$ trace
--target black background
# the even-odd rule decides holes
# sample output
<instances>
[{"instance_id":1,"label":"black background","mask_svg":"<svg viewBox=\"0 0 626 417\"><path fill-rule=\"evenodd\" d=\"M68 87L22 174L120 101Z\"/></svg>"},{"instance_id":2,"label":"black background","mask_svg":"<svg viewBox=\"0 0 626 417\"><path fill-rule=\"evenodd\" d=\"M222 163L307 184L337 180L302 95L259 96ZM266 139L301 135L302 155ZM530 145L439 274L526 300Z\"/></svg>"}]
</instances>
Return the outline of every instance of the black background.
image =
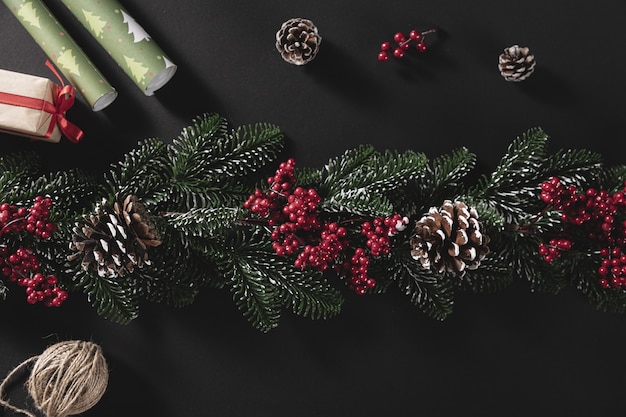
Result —
<instances>
[{"instance_id":1,"label":"black background","mask_svg":"<svg viewBox=\"0 0 626 417\"><path fill-rule=\"evenodd\" d=\"M434 157L464 145L479 156L478 171L493 168L513 138L533 127L542 127L551 137L552 148L586 148L603 153L607 164L623 163L625 118L623 26L626 4L622 0L570 1L407 1L374 2L186 0L123 1L127 9L180 68L172 80L152 97L144 96L59 2L50 0L47 4L120 94L115 103L96 113L80 100L67 114L87 135L80 144L35 142L1 134L2 153L29 148L41 153L50 169L80 167L100 172L143 138L172 139L199 114L219 112L234 126L265 121L280 126L288 140L285 157L295 157L300 166L318 166L347 149L366 142L383 149L415 149ZM425 316L399 291L361 298L347 292L342 314L328 321L312 321L285 313L278 328L264 335L252 328L236 308L228 291L204 290L192 306L180 309L145 303L140 318L125 326L102 320L78 293L59 310L27 305L15 290L0 306L0 376L53 342L75 338L92 340L102 345L111 370L108 392L86 416L132 415L181 416L297 415L302 416L422 416L623 415L625 316L599 312L573 289L556 295L531 293L527 282L518 282L497 294L458 294L453 315L441 323ZM0 11L0 68L53 78L44 64L46 56L7 9ZM274 36L282 22L294 16L314 20L323 39L318 58L302 68L285 63L274 48ZM381 43L398 31L421 30L440 25L442 32L427 39L432 48L425 54L382 63L375 60ZM513 43L530 47L538 62L535 74L523 83L506 83L497 70L497 55ZM16 387L10 394L19 403L24 394Z\"/></svg>"}]
</instances>

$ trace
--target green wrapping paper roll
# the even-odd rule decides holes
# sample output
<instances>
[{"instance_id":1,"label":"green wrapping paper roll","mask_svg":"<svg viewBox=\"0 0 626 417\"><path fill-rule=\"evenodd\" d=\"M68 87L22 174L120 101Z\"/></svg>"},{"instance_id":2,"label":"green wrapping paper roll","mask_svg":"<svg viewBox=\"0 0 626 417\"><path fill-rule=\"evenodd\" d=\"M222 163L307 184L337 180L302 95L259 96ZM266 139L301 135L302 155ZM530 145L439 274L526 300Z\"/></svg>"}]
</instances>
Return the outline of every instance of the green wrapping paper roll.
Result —
<instances>
[{"instance_id":1,"label":"green wrapping paper roll","mask_svg":"<svg viewBox=\"0 0 626 417\"><path fill-rule=\"evenodd\" d=\"M117 0L88 1L82 0L61 0L67 7L142 91L147 95L151 95L169 81L176 71L177 67L164 53L149 35Z\"/></svg>"},{"instance_id":2,"label":"green wrapping paper roll","mask_svg":"<svg viewBox=\"0 0 626 417\"><path fill-rule=\"evenodd\" d=\"M107 81L72 38L54 17L46 6L39 0L2 0L5 4L65 77L84 98L94 111L101 110L113 102L117 96L117 92Z\"/></svg>"}]
</instances>

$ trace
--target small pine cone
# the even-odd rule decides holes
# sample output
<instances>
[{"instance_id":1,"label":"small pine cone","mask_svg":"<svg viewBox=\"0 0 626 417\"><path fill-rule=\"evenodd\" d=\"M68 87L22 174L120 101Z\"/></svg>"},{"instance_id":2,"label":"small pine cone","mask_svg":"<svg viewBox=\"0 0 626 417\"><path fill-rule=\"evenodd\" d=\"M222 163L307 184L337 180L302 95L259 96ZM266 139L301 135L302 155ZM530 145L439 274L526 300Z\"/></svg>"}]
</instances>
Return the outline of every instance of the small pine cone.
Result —
<instances>
[{"instance_id":1,"label":"small pine cone","mask_svg":"<svg viewBox=\"0 0 626 417\"><path fill-rule=\"evenodd\" d=\"M117 197L112 206L105 200L96 207L96 213L85 217L85 224L77 223L73 230L74 232L70 248L77 252L67 257L70 261L82 257L82 267L86 270L92 269L97 271L100 276L104 277L117 275L122 276L133 271L134 267L142 268L145 264L150 265L147 252L148 247L154 247L162 244L156 228L144 206L133 194L123 198Z\"/></svg>"},{"instance_id":2,"label":"small pine cone","mask_svg":"<svg viewBox=\"0 0 626 417\"><path fill-rule=\"evenodd\" d=\"M453 202L446 200L441 208L432 207L427 215L423 216L417 223L410 241L412 257L420 262L425 269L433 268L437 273L452 272L462 277L466 269L472 270L477 268L489 251L487 246L490 240L488 236L483 234L476 210L461 202Z\"/></svg>"},{"instance_id":3,"label":"small pine cone","mask_svg":"<svg viewBox=\"0 0 626 417\"><path fill-rule=\"evenodd\" d=\"M504 53L499 56L499 61L498 65L501 75L508 81L519 82L525 80L534 72L536 64L534 55L529 53L529 48L525 47L521 47L517 45L512 46L504 49Z\"/></svg>"},{"instance_id":4,"label":"small pine cone","mask_svg":"<svg viewBox=\"0 0 626 417\"><path fill-rule=\"evenodd\" d=\"M300 18L292 18L282 24L281 28L276 34L276 47L285 61L297 65L303 65L314 59L318 51L322 39L318 32L318 30L311 20Z\"/></svg>"}]
</instances>

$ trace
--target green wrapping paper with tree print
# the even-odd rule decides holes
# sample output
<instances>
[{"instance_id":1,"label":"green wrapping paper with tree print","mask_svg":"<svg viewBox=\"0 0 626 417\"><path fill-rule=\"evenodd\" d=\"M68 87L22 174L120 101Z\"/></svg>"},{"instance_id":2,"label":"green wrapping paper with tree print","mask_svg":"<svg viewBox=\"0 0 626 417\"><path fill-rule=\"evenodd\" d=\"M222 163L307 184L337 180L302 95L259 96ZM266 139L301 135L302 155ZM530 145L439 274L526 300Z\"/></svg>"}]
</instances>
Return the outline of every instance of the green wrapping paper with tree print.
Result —
<instances>
[{"instance_id":1,"label":"green wrapping paper with tree print","mask_svg":"<svg viewBox=\"0 0 626 417\"><path fill-rule=\"evenodd\" d=\"M117 0L86 1L82 0L61 0L76 17L133 81L146 95L151 95L169 81L174 74L177 67L165 54L149 35Z\"/></svg>"},{"instance_id":2,"label":"green wrapping paper with tree print","mask_svg":"<svg viewBox=\"0 0 626 417\"><path fill-rule=\"evenodd\" d=\"M6 5L60 71L82 96L94 111L100 110L112 103L117 96L117 92L107 81L63 27L54 17L46 6L39 0L2 0Z\"/></svg>"}]
</instances>

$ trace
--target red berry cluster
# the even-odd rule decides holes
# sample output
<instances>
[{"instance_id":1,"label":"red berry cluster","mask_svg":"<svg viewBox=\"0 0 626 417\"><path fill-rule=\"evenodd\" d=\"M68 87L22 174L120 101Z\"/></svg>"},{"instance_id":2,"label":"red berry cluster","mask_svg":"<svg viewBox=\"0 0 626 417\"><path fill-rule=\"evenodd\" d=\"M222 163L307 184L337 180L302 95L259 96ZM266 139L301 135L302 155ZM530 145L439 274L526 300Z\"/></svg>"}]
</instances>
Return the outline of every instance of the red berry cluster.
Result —
<instances>
[{"instance_id":1,"label":"red berry cluster","mask_svg":"<svg viewBox=\"0 0 626 417\"><path fill-rule=\"evenodd\" d=\"M31 248L25 247L19 248L11 254L5 246L0 249L0 266L2 274L8 278L10 282L14 282L19 286L26 287L27 302L31 304L42 302L47 306L52 306L59 307L68 297L67 292L57 286L58 280L54 274L45 276L42 272L37 272L40 268L40 264L36 255Z\"/></svg>"},{"instance_id":2,"label":"red berry cluster","mask_svg":"<svg viewBox=\"0 0 626 417\"><path fill-rule=\"evenodd\" d=\"M605 190L598 190L590 188L583 192L578 192L575 186L564 186L559 178L554 177L542 184L541 189L541 199L561 212L561 220L563 224L563 232L566 237L549 246L562 250L568 250L573 244L572 239L577 237L585 242L594 246L594 250L598 250L603 260L598 270L601 287L626 288L626 220L626 183L623 189L612 194ZM544 257L555 256L551 253L543 255L546 251L540 245L540 252Z\"/></svg>"},{"instance_id":3,"label":"red berry cluster","mask_svg":"<svg viewBox=\"0 0 626 417\"><path fill-rule=\"evenodd\" d=\"M365 294L367 290L375 287L376 280L368 276L370 259L367 255L365 249L359 247L355 249L354 254L347 260L337 267L338 272L342 273L348 277L348 284L349 288L359 295Z\"/></svg>"},{"instance_id":4,"label":"red berry cluster","mask_svg":"<svg viewBox=\"0 0 626 417\"><path fill-rule=\"evenodd\" d=\"M601 266L598 269L598 274L601 276L600 283L603 288L626 288L626 254L623 248L615 247L611 249L607 248L603 248L599 251L602 258Z\"/></svg>"},{"instance_id":5,"label":"red berry cluster","mask_svg":"<svg viewBox=\"0 0 626 417\"><path fill-rule=\"evenodd\" d=\"M371 221L366 221L361 224L361 234L367 238L366 244L371 254L375 257L388 254L390 249L390 237L394 235L399 231L404 230L408 222L408 218L402 216L398 214L394 214L393 216L386 218L375 218Z\"/></svg>"},{"instance_id":6,"label":"red berry cluster","mask_svg":"<svg viewBox=\"0 0 626 417\"><path fill-rule=\"evenodd\" d=\"M47 306L60 306L68 297L67 292L57 286L59 280L53 275L46 276L39 271L40 263L33 249L26 247L19 247L12 252L4 245L0 249L0 271L9 281L26 288L27 302L31 304L42 302ZM49 220L50 210L53 201L49 198L37 196L30 208L12 205L6 203L0 204L0 235L24 232L32 234L43 239L49 239L57 231L57 226Z\"/></svg>"},{"instance_id":7,"label":"red berry cluster","mask_svg":"<svg viewBox=\"0 0 626 417\"><path fill-rule=\"evenodd\" d=\"M543 257L546 262L550 263L557 259L561 257L561 251L571 250L572 244L571 240L563 238L558 239L550 239L548 244L544 243L543 242L539 244L539 254Z\"/></svg>"},{"instance_id":8,"label":"red berry cluster","mask_svg":"<svg viewBox=\"0 0 626 417\"><path fill-rule=\"evenodd\" d=\"M271 237L273 250L280 256L295 255L294 266L300 269L311 268L321 272L333 266L339 272L346 274L349 278L349 285L357 294L364 294L367 288L375 287L375 280L367 276L368 254L375 257L389 253L390 245L389 238L408 223L408 219L397 214L385 219L381 218L363 222L361 226L361 232L367 239L366 248L357 248L350 259L342 263L339 260L349 248L348 229L335 221L321 221L318 207L322 200L314 188L295 187L296 179L294 174L295 160L290 159L281 164L273 176L269 177L267 181L269 188L266 190L256 189L244 203L244 208L255 214L268 219L268 225L272 227ZM353 220L343 220L345 224L353 223Z\"/></svg>"},{"instance_id":9,"label":"red berry cluster","mask_svg":"<svg viewBox=\"0 0 626 417\"><path fill-rule=\"evenodd\" d=\"M56 225L49 221L50 209L52 205L52 200L48 197L37 196L34 201L33 205L29 208L19 206L11 205L7 203L0 204L0 235L13 232L17 233L25 231L44 239L49 239L57 229Z\"/></svg>"},{"instance_id":10,"label":"red berry cluster","mask_svg":"<svg viewBox=\"0 0 626 417\"><path fill-rule=\"evenodd\" d=\"M334 222L324 222L323 228L319 236L319 243L315 245L308 244L304 246L302 251L297 257L293 264L298 268L303 269L309 266L319 271L325 270L332 265L341 253L348 247L349 243L347 239L347 229Z\"/></svg>"},{"instance_id":11,"label":"red berry cluster","mask_svg":"<svg viewBox=\"0 0 626 417\"><path fill-rule=\"evenodd\" d=\"M436 32L435 28L422 32L415 30L410 30L408 39L403 32L397 32L394 36L395 47L391 42L386 41L381 44L381 50L378 55L378 61L384 62L388 60L391 52L395 58L403 58L406 52L411 46L411 42L415 42L415 48L420 52L424 52L427 50L427 46L424 40L427 34Z\"/></svg>"},{"instance_id":12,"label":"red berry cluster","mask_svg":"<svg viewBox=\"0 0 626 417\"><path fill-rule=\"evenodd\" d=\"M385 218L376 217L371 221L366 221L361 224L361 234L367 238L366 245L370 255L374 257L382 256L388 254L390 250L390 237L405 229L409 219L398 214L394 214L393 216ZM376 280L368 275L370 259L367 255L368 253L365 248L356 248L353 255L341 265L337 269L349 278L349 287L359 295L364 294L368 289L373 288L376 284Z\"/></svg>"}]
</instances>

